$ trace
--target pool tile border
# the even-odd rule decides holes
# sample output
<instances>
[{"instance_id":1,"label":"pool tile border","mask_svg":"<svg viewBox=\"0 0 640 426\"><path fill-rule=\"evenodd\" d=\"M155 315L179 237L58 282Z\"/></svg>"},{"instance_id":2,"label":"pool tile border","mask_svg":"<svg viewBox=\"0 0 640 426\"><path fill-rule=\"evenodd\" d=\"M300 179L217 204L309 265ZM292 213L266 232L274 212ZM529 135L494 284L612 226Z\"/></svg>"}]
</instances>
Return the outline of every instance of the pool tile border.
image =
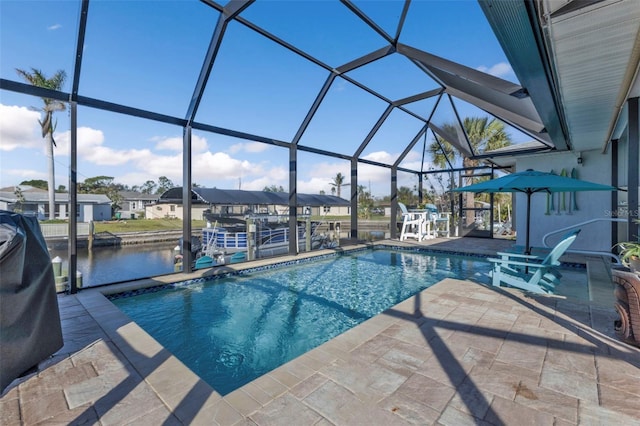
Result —
<instances>
[{"instance_id":1,"label":"pool tile border","mask_svg":"<svg viewBox=\"0 0 640 426\"><path fill-rule=\"evenodd\" d=\"M121 292L105 295L110 300L114 300L148 293L152 293L167 289L173 289L187 286L226 278L232 276L237 276L274 269L301 264L324 259L343 255L346 253L352 253L360 251L370 250L372 247L360 247L350 250L343 250L303 258L283 261L270 264L222 272L204 277L196 278L175 282Z\"/></svg>"},{"instance_id":2,"label":"pool tile border","mask_svg":"<svg viewBox=\"0 0 640 426\"><path fill-rule=\"evenodd\" d=\"M168 289L175 289L187 286L226 278L232 276L237 276L307 263L356 252L381 249L395 251L414 252L428 254L442 254L475 258L484 259L491 257L490 255L475 253L459 252L422 247L410 246L401 246L390 244L381 243L379 244L368 244L365 246L348 249L342 249L329 253L320 254L313 256L276 262L269 264L222 272L212 275L153 286L118 292L110 294L105 294L108 300L115 300L149 293L153 293ZM561 267L575 269L586 269L586 265L581 263L569 263L563 262Z\"/></svg>"}]
</instances>

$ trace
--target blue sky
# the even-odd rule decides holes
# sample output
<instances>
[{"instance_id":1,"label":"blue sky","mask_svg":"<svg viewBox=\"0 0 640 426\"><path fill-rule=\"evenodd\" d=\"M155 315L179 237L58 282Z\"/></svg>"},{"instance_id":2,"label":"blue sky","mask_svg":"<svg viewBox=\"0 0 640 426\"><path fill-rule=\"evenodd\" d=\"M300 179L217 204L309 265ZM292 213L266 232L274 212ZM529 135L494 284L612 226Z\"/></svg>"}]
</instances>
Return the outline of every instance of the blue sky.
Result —
<instances>
[{"instance_id":1,"label":"blue sky","mask_svg":"<svg viewBox=\"0 0 640 426\"><path fill-rule=\"evenodd\" d=\"M79 91L81 95L184 118L219 13L200 1L91 1ZM195 121L288 142L293 138L329 72L233 21L228 27ZM178 185L182 182L182 128L80 106L78 112L79 156L78 181L100 175L114 176L116 182L137 186L165 175ZM338 1L257 1L240 15L334 68L387 45L384 40ZM69 74L64 90L70 90L80 7L80 1L22 1L0 0L0 77L20 81L14 69L40 68L47 76L62 68ZM412 2L399 42L512 81L517 81L475 0L419 1ZM207 187L254 189L275 185L288 189L288 151L282 148L195 130L193 140L193 181ZM312 147L352 155L386 107L386 103L338 77L299 143ZM0 188L31 179L46 179L47 171L43 139L39 136L38 113L28 108L42 104L39 99L1 90L0 94ZM390 99L399 99L437 86L402 55L394 54L347 74ZM401 111L394 111L363 153L365 158L391 164L421 127L421 122ZM330 182L337 172L349 176L349 162L299 151L298 192L330 192ZM356 1L357 6L393 37L403 5L401 1ZM70 119L68 112L57 113L56 185L68 185ZM358 183L370 187L375 197L389 194L389 170L384 167L360 166ZM420 142L401 165L419 170L422 157ZM473 107L458 101L456 107L462 116L484 115ZM420 115L432 107L433 100L426 100L407 107ZM413 186L418 180L401 172L398 185ZM451 106L438 110L442 123L452 118ZM523 136L512 130L515 141L522 141Z\"/></svg>"}]
</instances>

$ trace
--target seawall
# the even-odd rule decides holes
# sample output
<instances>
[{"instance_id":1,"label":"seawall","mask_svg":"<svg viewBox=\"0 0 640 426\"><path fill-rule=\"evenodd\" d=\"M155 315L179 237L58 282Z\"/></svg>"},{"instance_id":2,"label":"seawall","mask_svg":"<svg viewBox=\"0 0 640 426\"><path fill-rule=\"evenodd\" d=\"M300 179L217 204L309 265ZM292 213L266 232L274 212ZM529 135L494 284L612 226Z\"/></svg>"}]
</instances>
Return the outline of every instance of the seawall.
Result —
<instances>
[{"instance_id":1,"label":"seawall","mask_svg":"<svg viewBox=\"0 0 640 426\"><path fill-rule=\"evenodd\" d=\"M113 247L125 245L154 243L172 241L177 244L182 235L182 230L171 231L163 230L164 231L142 232L133 232L113 234L106 232L94 234L93 241L93 247ZM52 249L65 249L68 245L68 238L64 237L62 238L46 238L47 246ZM78 236L77 241L77 247L81 248L85 248L89 246L89 236ZM198 230L193 232L193 236L200 236L202 231Z\"/></svg>"},{"instance_id":2,"label":"seawall","mask_svg":"<svg viewBox=\"0 0 640 426\"><path fill-rule=\"evenodd\" d=\"M106 232L96 233L93 237L93 247L114 247L126 245L154 243L171 241L177 244L182 235L182 230L164 230L160 231L132 232L114 234ZM370 231L374 230L385 231L389 231L389 223L385 221L376 221L359 220L359 231ZM350 220L340 220L323 223L318 227L317 232L328 232L334 230L335 224L339 224L341 234L350 232ZM45 238L47 245L50 249L65 249L68 245L68 237L51 237ZM85 235L79 235L77 238L77 248L85 248L89 246L89 237ZM200 229L194 229L192 233L193 236L201 237L202 234Z\"/></svg>"}]
</instances>

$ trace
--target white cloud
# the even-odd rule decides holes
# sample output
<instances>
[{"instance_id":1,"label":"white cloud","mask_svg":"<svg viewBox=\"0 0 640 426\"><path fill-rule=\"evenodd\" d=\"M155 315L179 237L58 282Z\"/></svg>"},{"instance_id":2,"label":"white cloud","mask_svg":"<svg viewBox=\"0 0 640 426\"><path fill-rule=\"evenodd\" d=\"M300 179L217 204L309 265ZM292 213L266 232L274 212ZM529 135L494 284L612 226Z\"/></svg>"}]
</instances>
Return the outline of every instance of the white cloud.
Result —
<instances>
[{"instance_id":1,"label":"white cloud","mask_svg":"<svg viewBox=\"0 0 640 426\"><path fill-rule=\"evenodd\" d=\"M53 30L51 31L57 30L63 27L62 26L61 24L56 24L52 25L46 28L49 30Z\"/></svg>"},{"instance_id":2,"label":"white cloud","mask_svg":"<svg viewBox=\"0 0 640 426\"><path fill-rule=\"evenodd\" d=\"M312 164L304 164L303 166L304 170L299 170L299 172L311 177L322 177L327 183L332 182L334 177L339 173L348 178L350 171L349 164L343 161L334 163L326 162L316 162Z\"/></svg>"},{"instance_id":3,"label":"white cloud","mask_svg":"<svg viewBox=\"0 0 640 426\"><path fill-rule=\"evenodd\" d=\"M161 176L165 176L172 180L182 180L182 153L171 156L165 156L157 155L148 151L144 152L134 161L137 168L146 172L148 176L158 177Z\"/></svg>"},{"instance_id":4,"label":"white cloud","mask_svg":"<svg viewBox=\"0 0 640 426\"><path fill-rule=\"evenodd\" d=\"M479 66L477 69L480 71L487 73L496 77L504 77L514 72L510 64L504 62L500 62L489 67L484 66Z\"/></svg>"},{"instance_id":5,"label":"white cloud","mask_svg":"<svg viewBox=\"0 0 640 426\"><path fill-rule=\"evenodd\" d=\"M360 185L364 185L366 186L369 182L379 184L385 184L390 185L390 169L388 168L370 165L361 163L358 168L358 180Z\"/></svg>"},{"instance_id":6,"label":"white cloud","mask_svg":"<svg viewBox=\"0 0 640 426\"><path fill-rule=\"evenodd\" d=\"M386 164L393 164L399 155L397 154L391 154L387 152L383 151L379 151L377 152L373 152L361 158Z\"/></svg>"},{"instance_id":7,"label":"white cloud","mask_svg":"<svg viewBox=\"0 0 640 426\"><path fill-rule=\"evenodd\" d=\"M110 143L102 130L86 127L78 127L78 158L81 169L79 178L102 174L113 176L117 182L129 185L139 185L150 179L155 180L160 176L166 176L177 185L182 184L182 137L157 137L150 139L156 143L150 148L118 148ZM236 187L240 178L244 190L261 190L266 186L277 185L288 189L289 169L279 161L276 166L266 157L260 155L260 162L253 162L234 156L233 153L257 153L267 151L272 146L257 142L247 142L235 144L223 152L209 152L206 137L193 135L193 181L206 186L225 188ZM10 107L0 105L0 149L7 151L23 148L35 149L43 153L45 148L37 121L39 114L24 107ZM330 183L338 172L349 177L349 162L338 161L334 163L312 163L299 172L298 191L308 193L331 192ZM56 158L59 163L56 170L66 170L63 162L70 154L70 130L54 134L57 145ZM18 180L46 178L44 171L34 171L23 167L30 164L26 159L24 165L19 165L13 170L3 167L3 176L13 176ZM361 182L379 180L363 168L360 177ZM144 144L132 143L128 146L145 146Z\"/></svg>"},{"instance_id":8,"label":"white cloud","mask_svg":"<svg viewBox=\"0 0 640 426\"><path fill-rule=\"evenodd\" d=\"M242 179L242 190L261 190L272 185L281 186L286 190L288 190L288 170L278 167L276 167L265 171L254 180Z\"/></svg>"},{"instance_id":9,"label":"white cloud","mask_svg":"<svg viewBox=\"0 0 640 426\"><path fill-rule=\"evenodd\" d=\"M151 141L157 141L155 148L159 150L168 150L172 151L181 152L183 144L183 137L171 137L169 138L152 138Z\"/></svg>"},{"instance_id":10,"label":"white cloud","mask_svg":"<svg viewBox=\"0 0 640 426\"><path fill-rule=\"evenodd\" d=\"M206 152L192 158L192 180L207 187L230 188L236 189L240 181L243 190L262 190L265 186L280 185L287 187L288 170L278 167L267 169L262 165L234 158L223 152ZM155 180L159 176L165 176L172 180L178 186L182 184L182 156L161 156L152 154L152 156L136 163L136 168L140 170L118 177L118 182L130 185L139 184L149 179Z\"/></svg>"},{"instance_id":11,"label":"white cloud","mask_svg":"<svg viewBox=\"0 0 640 426\"><path fill-rule=\"evenodd\" d=\"M36 170L28 169L8 169L3 172L7 175L16 177L18 182L26 180L36 180L38 179L47 180L49 175L45 172Z\"/></svg>"},{"instance_id":12,"label":"white cloud","mask_svg":"<svg viewBox=\"0 0 640 426\"><path fill-rule=\"evenodd\" d=\"M422 148L421 146L419 150L414 147L415 148L410 151L409 151L403 160L403 164L404 162L421 161L422 159ZM429 155L431 154L426 154Z\"/></svg>"},{"instance_id":13,"label":"white cloud","mask_svg":"<svg viewBox=\"0 0 640 426\"><path fill-rule=\"evenodd\" d=\"M104 146L104 134L102 131L86 127L78 127L78 157L86 164L87 162L100 166L120 166L130 162L145 162L152 156L152 152L147 149L133 149L119 150ZM63 155L68 156L70 152L70 131L67 131L55 136L58 147L56 155Z\"/></svg>"},{"instance_id":14,"label":"white cloud","mask_svg":"<svg viewBox=\"0 0 640 426\"><path fill-rule=\"evenodd\" d=\"M403 161L401 162L400 167L419 171L421 169L422 159L422 153L418 150L411 150L407 155ZM430 170L433 166L430 160L432 155L428 152L425 156L425 161L423 170L426 171Z\"/></svg>"},{"instance_id":15,"label":"white cloud","mask_svg":"<svg viewBox=\"0 0 640 426\"><path fill-rule=\"evenodd\" d=\"M298 180L297 187L298 192L303 193L313 194L317 194L324 190L325 194L331 195L331 186L327 183L331 181L331 178L325 177L313 177L308 180ZM341 195L344 199L346 194L348 194L348 186L341 189Z\"/></svg>"},{"instance_id":16,"label":"white cloud","mask_svg":"<svg viewBox=\"0 0 640 426\"><path fill-rule=\"evenodd\" d=\"M156 137L151 140L156 142L154 148L134 148L122 149L109 145L102 130L86 127L79 127L77 154L82 173L90 175L104 173L96 167L109 167L108 174L114 176L116 181L128 185L138 185L150 179L156 179L160 176L166 176L179 186L182 181L182 137ZM271 168L268 163L255 163L234 157L228 153L208 151L207 138L195 134L192 139L193 155L193 181L210 186L224 187L229 182L242 178L244 189L260 189L273 184L288 186L288 171L280 167ZM39 113L25 107L0 105L0 151L12 151L27 148L24 152L31 157L25 157L23 163L18 162L15 169L10 169L3 164L2 174L8 180L19 180L46 178L46 172L24 168L25 164L31 166L34 155L32 149L44 153L45 149L38 122ZM64 170L63 158L68 158L70 151L70 130L54 134L57 146L55 153L58 164L57 170ZM268 149L268 145L256 142L237 144L237 152L262 152ZM143 146L134 142L133 146Z\"/></svg>"},{"instance_id":17,"label":"white cloud","mask_svg":"<svg viewBox=\"0 0 640 426\"><path fill-rule=\"evenodd\" d=\"M201 182L238 178L244 176L254 175L260 171L259 166L253 164L248 161L236 159L223 152L211 152L209 151L194 157L192 161L193 177L194 181Z\"/></svg>"},{"instance_id":18,"label":"white cloud","mask_svg":"<svg viewBox=\"0 0 640 426\"><path fill-rule=\"evenodd\" d=\"M13 106L9 106L0 104L0 151L10 151L20 148L25 148L30 149L44 147L44 142L41 136L41 128L38 122L40 115L37 111L33 111L25 107Z\"/></svg>"},{"instance_id":19,"label":"white cloud","mask_svg":"<svg viewBox=\"0 0 640 426\"><path fill-rule=\"evenodd\" d=\"M264 152L271 147L267 144L259 142L244 142L240 143L234 144L227 148L227 151L232 154L240 152L257 153Z\"/></svg>"},{"instance_id":20,"label":"white cloud","mask_svg":"<svg viewBox=\"0 0 640 426\"><path fill-rule=\"evenodd\" d=\"M176 185L180 185L182 181L182 137L154 138L156 151L148 149L120 149L104 146L105 138L102 131L81 126L78 130L78 155L86 168L90 164L98 166L122 166L126 165L129 170L123 174L117 174L114 179L121 183L131 185L138 185L150 179L156 179L160 176L165 176L173 181ZM258 176L270 185L274 178L273 171L266 172L260 164L234 158L227 153L207 151L207 142L206 138L194 135L192 139L194 153L192 163L193 181L210 186L215 186L207 182L222 181L244 177ZM56 136L60 150L68 156L70 132L65 132ZM170 155L162 155L162 150L175 152ZM280 178L284 172L279 171L275 174Z\"/></svg>"},{"instance_id":21,"label":"white cloud","mask_svg":"<svg viewBox=\"0 0 640 426\"><path fill-rule=\"evenodd\" d=\"M149 180L157 181L158 177L163 176L167 177L177 186L182 185L182 154L177 154L173 156L165 156L157 155L148 150L135 150L121 151L109 150L113 153L116 153L119 158L129 155L135 156L135 158L129 158L133 164L127 166L128 172L115 174L115 181L127 185L140 185ZM108 148L103 149L108 150Z\"/></svg>"},{"instance_id":22,"label":"white cloud","mask_svg":"<svg viewBox=\"0 0 640 426\"><path fill-rule=\"evenodd\" d=\"M155 148L159 150L168 150L178 152L182 152L183 148L183 137L177 137L161 138L157 137L152 139L152 141L157 141ZM197 153L206 151L208 147L207 139L203 137L196 135L192 135L191 143L192 145L192 153Z\"/></svg>"},{"instance_id":23,"label":"white cloud","mask_svg":"<svg viewBox=\"0 0 640 426\"><path fill-rule=\"evenodd\" d=\"M323 190L327 194L331 194L331 183L338 172L345 176L345 184L342 188L341 193L342 198L349 199L350 187L350 168L343 161L333 163L325 162L312 164L308 169L299 170L298 191L306 193L318 193ZM373 197L382 197L390 194L390 180L391 172L389 168L360 163L358 167L358 184L363 186L372 193ZM389 164L398 155L381 151L370 154L362 158ZM419 182L414 174L398 172L398 187L405 186L412 188ZM402 166L411 169L420 170L421 153L411 151ZM431 163L424 163L426 168Z\"/></svg>"}]
</instances>

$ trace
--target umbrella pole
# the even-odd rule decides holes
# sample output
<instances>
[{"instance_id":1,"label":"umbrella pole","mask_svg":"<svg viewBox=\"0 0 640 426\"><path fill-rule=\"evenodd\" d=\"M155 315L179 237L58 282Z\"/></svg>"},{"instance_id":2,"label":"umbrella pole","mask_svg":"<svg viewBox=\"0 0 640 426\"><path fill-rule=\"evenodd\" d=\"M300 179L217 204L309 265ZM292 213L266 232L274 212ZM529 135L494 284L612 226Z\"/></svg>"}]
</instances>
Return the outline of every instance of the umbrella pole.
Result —
<instances>
[{"instance_id":1,"label":"umbrella pole","mask_svg":"<svg viewBox=\"0 0 640 426\"><path fill-rule=\"evenodd\" d=\"M527 207L526 228L526 235L525 252L526 256L531 254L530 243L530 233L529 235L530 227L530 217L531 201L530 203L532 193L531 191L527 191Z\"/></svg>"},{"instance_id":2,"label":"umbrella pole","mask_svg":"<svg viewBox=\"0 0 640 426\"><path fill-rule=\"evenodd\" d=\"M525 252L526 256L531 254L531 250L529 245L530 243L530 237L529 233L530 229L530 210L531 206L530 204L531 196L532 192L528 190L527 193L527 206L526 229L526 233ZM525 274L528 274L528 266L525 266Z\"/></svg>"}]
</instances>

